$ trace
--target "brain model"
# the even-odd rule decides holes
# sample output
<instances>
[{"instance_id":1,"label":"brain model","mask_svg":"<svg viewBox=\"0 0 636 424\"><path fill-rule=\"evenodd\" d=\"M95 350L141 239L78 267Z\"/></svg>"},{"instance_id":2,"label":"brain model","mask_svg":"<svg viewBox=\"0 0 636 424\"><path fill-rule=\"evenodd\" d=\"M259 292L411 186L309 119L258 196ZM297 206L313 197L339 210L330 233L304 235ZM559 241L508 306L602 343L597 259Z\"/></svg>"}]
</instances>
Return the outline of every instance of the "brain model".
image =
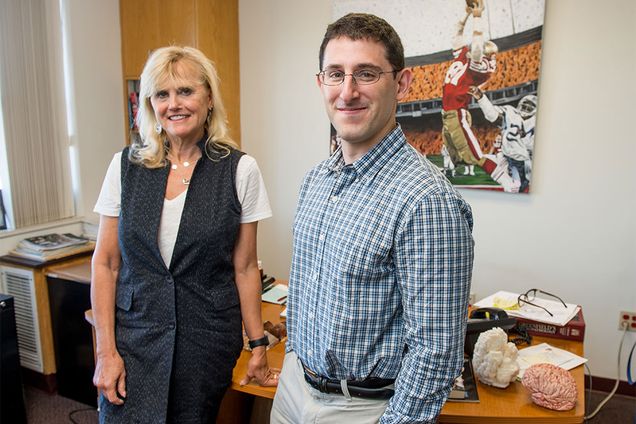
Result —
<instances>
[{"instance_id":1,"label":"brain model","mask_svg":"<svg viewBox=\"0 0 636 424\"><path fill-rule=\"evenodd\" d=\"M542 363L530 366L524 373L522 381L523 386L530 391L533 402L543 407L554 410L563 411L570 410L575 406L577 395L577 391L575 381L571 374L562 368L548 363Z\"/></svg>"},{"instance_id":2,"label":"brain model","mask_svg":"<svg viewBox=\"0 0 636 424\"><path fill-rule=\"evenodd\" d=\"M480 334L474 348L472 363L475 373L481 382L490 385L501 388L505 388L517 377L519 369L517 362L518 351L516 347L513 343L507 341L507 334L500 328L496 327Z\"/></svg>"}]
</instances>

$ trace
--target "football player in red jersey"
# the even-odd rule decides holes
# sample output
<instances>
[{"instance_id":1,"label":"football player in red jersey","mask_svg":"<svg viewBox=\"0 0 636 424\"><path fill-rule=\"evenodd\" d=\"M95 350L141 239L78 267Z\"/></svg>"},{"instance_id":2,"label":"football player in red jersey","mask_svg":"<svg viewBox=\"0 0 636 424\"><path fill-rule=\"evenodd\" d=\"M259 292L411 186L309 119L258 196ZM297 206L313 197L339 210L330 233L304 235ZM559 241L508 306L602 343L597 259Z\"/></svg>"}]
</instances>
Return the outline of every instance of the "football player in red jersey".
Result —
<instances>
[{"instance_id":1,"label":"football player in red jersey","mask_svg":"<svg viewBox=\"0 0 636 424\"><path fill-rule=\"evenodd\" d=\"M482 15L484 8L483 0L478 0L466 8L467 14L465 18L458 23L456 36L453 41L453 60L447 71L443 85L443 93L442 102L443 138L452 160L456 164L479 165L497 182L508 192L517 192L519 187L508 174L506 165L500 166L494 161L484 156L478 141L471 128L471 116L468 110L468 106L471 99L469 92L470 86L479 86L485 83L496 70L496 54L498 50L496 44L489 40L484 42ZM464 27L469 16L473 16L473 32L472 39L469 45L464 45Z\"/></svg>"}]
</instances>

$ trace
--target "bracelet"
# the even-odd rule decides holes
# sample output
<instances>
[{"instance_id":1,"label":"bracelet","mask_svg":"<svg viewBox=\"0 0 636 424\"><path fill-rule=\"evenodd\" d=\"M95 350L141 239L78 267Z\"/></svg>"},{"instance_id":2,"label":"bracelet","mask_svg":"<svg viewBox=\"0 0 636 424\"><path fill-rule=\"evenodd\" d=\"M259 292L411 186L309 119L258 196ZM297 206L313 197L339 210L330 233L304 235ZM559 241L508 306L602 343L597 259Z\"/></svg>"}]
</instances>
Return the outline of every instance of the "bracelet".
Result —
<instances>
[{"instance_id":1,"label":"bracelet","mask_svg":"<svg viewBox=\"0 0 636 424\"><path fill-rule=\"evenodd\" d=\"M259 346L268 346L269 344L269 339L267 335L266 335L261 338L254 340L249 340L249 345L250 349L253 349Z\"/></svg>"}]
</instances>

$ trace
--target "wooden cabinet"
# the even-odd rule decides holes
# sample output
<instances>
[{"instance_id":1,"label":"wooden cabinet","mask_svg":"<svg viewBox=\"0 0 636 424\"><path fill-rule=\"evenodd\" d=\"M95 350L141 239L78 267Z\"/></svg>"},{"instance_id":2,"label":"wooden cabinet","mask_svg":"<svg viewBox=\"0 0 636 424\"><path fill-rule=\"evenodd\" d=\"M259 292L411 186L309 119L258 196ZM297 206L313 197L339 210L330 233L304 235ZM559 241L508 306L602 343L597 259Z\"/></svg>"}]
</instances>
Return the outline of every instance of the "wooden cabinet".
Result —
<instances>
[{"instance_id":1,"label":"wooden cabinet","mask_svg":"<svg viewBox=\"0 0 636 424\"><path fill-rule=\"evenodd\" d=\"M149 53L157 48L169 45L186 45L198 48L215 63L221 82L221 95L226 106L231 136L240 145L240 88L238 0L120 0L120 11L123 71L125 92L124 101L127 128L125 133L129 134L130 112L129 108L130 91L134 85L130 82L138 80Z\"/></svg>"},{"instance_id":2,"label":"wooden cabinet","mask_svg":"<svg viewBox=\"0 0 636 424\"><path fill-rule=\"evenodd\" d=\"M85 404L97 406L97 391L92 382L95 369L92 327L84 318L85 312L91 308L90 292L91 274L91 256L86 256L84 260L71 263L64 263L48 267L46 272L51 312L51 322L57 368L56 375L58 394Z\"/></svg>"}]
</instances>

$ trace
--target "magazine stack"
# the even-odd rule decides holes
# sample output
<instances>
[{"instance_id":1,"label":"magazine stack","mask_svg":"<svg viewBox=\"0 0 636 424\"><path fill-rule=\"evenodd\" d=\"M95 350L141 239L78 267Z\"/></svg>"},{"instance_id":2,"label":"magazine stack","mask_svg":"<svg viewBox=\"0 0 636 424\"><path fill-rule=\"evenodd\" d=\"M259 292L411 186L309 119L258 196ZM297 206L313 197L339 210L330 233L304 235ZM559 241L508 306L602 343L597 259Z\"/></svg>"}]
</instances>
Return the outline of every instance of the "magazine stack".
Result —
<instances>
[{"instance_id":1,"label":"magazine stack","mask_svg":"<svg viewBox=\"0 0 636 424\"><path fill-rule=\"evenodd\" d=\"M93 251L95 246L94 242L86 238L68 233L63 234L53 233L44 235L27 238L19 242L15 249L9 252L9 255L23 258L39 262L45 262L59 259L81 253Z\"/></svg>"}]
</instances>

